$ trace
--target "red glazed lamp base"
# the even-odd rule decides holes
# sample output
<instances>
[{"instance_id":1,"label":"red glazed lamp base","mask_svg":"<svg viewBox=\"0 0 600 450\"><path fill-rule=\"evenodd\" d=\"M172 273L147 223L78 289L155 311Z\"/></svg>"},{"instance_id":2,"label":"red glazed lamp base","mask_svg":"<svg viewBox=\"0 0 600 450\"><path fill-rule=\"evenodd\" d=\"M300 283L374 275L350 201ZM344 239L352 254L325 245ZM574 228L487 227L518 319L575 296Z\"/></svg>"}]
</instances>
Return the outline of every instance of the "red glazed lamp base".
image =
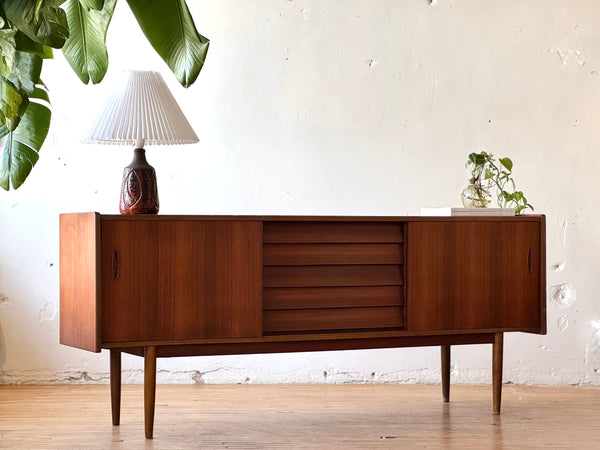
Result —
<instances>
[{"instance_id":1,"label":"red glazed lamp base","mask_svg":"<svg viewBox=\"0 0 600 450\"><path fill-rule=\"evenodd\" d=\"M127 215L136 214L157 214L159 210L159 205L156 175L154 168L146 161L144 149L134 149L134 158L131 164L124 168L119 209L121 214Z\"/></svg>"}]
</instances>

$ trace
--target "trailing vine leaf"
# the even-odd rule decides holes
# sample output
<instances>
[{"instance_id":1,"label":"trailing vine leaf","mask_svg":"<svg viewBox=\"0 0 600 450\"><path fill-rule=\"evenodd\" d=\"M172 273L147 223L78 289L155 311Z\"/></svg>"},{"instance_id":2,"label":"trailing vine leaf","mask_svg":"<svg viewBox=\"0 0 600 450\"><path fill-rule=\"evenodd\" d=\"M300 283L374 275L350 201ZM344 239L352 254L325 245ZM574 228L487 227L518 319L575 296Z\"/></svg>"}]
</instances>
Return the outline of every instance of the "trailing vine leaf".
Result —
<instances>
[{"instance_id":1,"label":"trailing vine leaf","mask_svg":"<svg viewBox=\"0 0 600 450\"><path fill-rule=\"evenodd\" d=\"M108 55L106 45L106 35L116 4L116 0L108 0L104 1L103 9L99 11L85 8L78 0L69 0L66 6L66 11L70 34L62 49L64 56L83 83L88 84L91 78L93 84L99 83L106 73L108 66Z\"/></svg>"},{"instance_id":2,"label":"trailing vine leaf","mask_svg":"<svg viewBox=\"0 0 600 450\"><path fill-rule=\"evenodd\" d=\"M489 190L492 186L496 188L498 206L502 208L511 206L517 215L527 208L534 210L533 205L529 204L522 191L517 191L512 176L513 161L507 157L497 159L501 165L496 165L493 155L483 151L480 153L469 153L466 165L471 171L470 183L474 192L478 197L478 202L484 207L487 203L485 196L489 194ZM508 191L507 185L512 186L513 193Z\"/></svg>"},{"instance_id":3,"label":"trailing vine leaf","mask_svg":"<svg viewBox=\"0 0 600 450\"><path fill-rule=\"evenodd\" d=\"M515 214L518 215L522 211L528 207L530 207L533 211L533 207L530 206L532 205L519 205L515 207Z\"/></svg>"},{"instance_id":4,"label":"trailing vine leaf","mask_svg":"<svg viewBox=\"0 0 600 450\"><path fill-rule=\"evenodd\" d=\"M65 12L59 7L65 0L50 0L42 1L38 0L35 2L31 0L6 0L2 3L2 7L9 22L25 34L31 39L42 44L55 48L61 48L64 44L69 35L69 31Z\"/></svg>"},{"instance_id":5,"label":"trailing vine leaf","mask_svg":"<svg viewBox=\"0 0 600 450\"><path fill-rule=\"evenodd\" d=\"M209 40L197 32L193 19L190 14L185 0L164 0L160 1L146 0L127 0L129 5L146 37L156 51L167 64L183 87L189 87L196 79L204 63L209 45Z\"/></svg>"},{"instance_id":6,"label":"trailing vine leaf","mask_svg":"<svg viewBox=\"0 0 600 450\"><path fill-rule=\"evenodd\" d=\"M0 126L0 144L2 148L0 158L0 187L9 191L11 183L15 190L24 182L39 158L38 154L47 135L50 126L51 112L48 106L40 102L30 101L18 127L13 132L5 125ZM29 98L47 101L48 97L46 90L37 87Z\"/></svg>"},{"instance_id":7,"label":"trailing vine leaf","mask_svg":"<svg viewBox=\"0 0 600 450\"><path fill-rule=\"evenodd\" d=\"M485 163L487 154L484 152L479 153L481 154L475 153L471 153L468 158L468 162L469 162L476 166L483 166Z\"/></svg>"},{"instance_id":8,"label":"trailing vine leaf","mask_svg":"<svg viewBox=\"0 0 600 450\"><path fill-rule=\"evenodd\" d=\"M510 172L512 171L513 164L511 159L507 157L503 157L505 158L499 158L499 162Z\"/></svg>"}]
</instances>

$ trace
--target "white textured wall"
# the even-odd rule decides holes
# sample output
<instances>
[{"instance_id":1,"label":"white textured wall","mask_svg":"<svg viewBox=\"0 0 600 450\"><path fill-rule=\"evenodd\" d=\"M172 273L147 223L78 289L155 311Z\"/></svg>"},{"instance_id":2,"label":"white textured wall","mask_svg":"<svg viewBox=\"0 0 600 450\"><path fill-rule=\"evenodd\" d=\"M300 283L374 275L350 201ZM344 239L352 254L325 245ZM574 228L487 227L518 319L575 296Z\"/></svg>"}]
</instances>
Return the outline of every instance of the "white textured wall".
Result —
<instances>
[{"instance_id":1,"label":"white textured wall","mask_svg":"<svg viewBox=\"0 0 600 450\"><path fill-rule=\"evenodd\" d=\"M124 68L160 69L202 141L195 146L148 149L148 158L158 171L162 213L201 214L312 214L417 215L421 206L459 205L459 195L467 180L464 165L467 153L484 150L514 159L516 180L539 212L547 214L548 300L548 336L508 334L505 345L505 380L520 383L600 383L600 335L593 322L600 319L600 212L598 183L600 162L600 2L593 0L376 0L188 0L199 29L212 40L209 57L197 83L187 91L180 87L145 41L124 1L118 4L108 40L111 64L105 83L94 88L81 85L60 54L45 66L43 77L50 88L54 109L52 128L40 160L26 184L20 190L0 194L0 383L107 381L108 357L58 345L58 213L77 211L116 212L121 171L131 158L131 150L118 147L84 146L78 142L115 77ZM159 361L159 382L438 382L438 348L176 359ZM457 382L484 383L490 381L491 347L466 346L453 351L453 376ZM125 358L126 380L141 382L141 358Z\"/></svg>"}]
</instances>

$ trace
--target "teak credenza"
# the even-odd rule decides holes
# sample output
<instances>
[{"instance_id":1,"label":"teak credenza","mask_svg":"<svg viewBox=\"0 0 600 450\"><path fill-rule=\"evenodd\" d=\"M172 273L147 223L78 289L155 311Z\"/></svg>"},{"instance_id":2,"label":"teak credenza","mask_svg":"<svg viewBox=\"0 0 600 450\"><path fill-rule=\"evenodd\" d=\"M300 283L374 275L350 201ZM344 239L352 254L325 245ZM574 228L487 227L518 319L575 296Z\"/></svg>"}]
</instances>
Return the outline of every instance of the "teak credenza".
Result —
<instances>
[{"instance_id":1,"label":"teak credenza","mask_svg":"<svg viewBox=\"0 0 600 450\"><path fill-rule=\"evenodd\" d=\"M287 352L426 346L440 346L443 399L449 400L450 345L493 343L493 413L500 414L504 331L546 334L545 285L545 216L532 215L512 217L364 217L128 216L81 213L60 216L60 343L90 351L110 350L112 417L114 426L120 421L121 352L144 356L145 435L151 439L153 431L157 357Z\"/></svg>"}]
</instances>

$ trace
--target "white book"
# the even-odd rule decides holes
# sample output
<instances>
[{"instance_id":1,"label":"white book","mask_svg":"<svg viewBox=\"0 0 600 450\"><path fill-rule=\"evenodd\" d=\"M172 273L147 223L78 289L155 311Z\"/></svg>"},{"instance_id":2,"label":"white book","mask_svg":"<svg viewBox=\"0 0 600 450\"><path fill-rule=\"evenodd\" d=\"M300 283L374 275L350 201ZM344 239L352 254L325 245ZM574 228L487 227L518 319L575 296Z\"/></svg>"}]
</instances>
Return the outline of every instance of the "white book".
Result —
<instances>
[{"instance_id":1,"label":"white book","mask_svg":"<svg viewBox=\"0 0 600 450\"><path fill-rule=\"evenodd\" d=\"M421 216L451 216L452 211L452 207L426 207L420 209Z\"/></svg>"}]
</instances>

